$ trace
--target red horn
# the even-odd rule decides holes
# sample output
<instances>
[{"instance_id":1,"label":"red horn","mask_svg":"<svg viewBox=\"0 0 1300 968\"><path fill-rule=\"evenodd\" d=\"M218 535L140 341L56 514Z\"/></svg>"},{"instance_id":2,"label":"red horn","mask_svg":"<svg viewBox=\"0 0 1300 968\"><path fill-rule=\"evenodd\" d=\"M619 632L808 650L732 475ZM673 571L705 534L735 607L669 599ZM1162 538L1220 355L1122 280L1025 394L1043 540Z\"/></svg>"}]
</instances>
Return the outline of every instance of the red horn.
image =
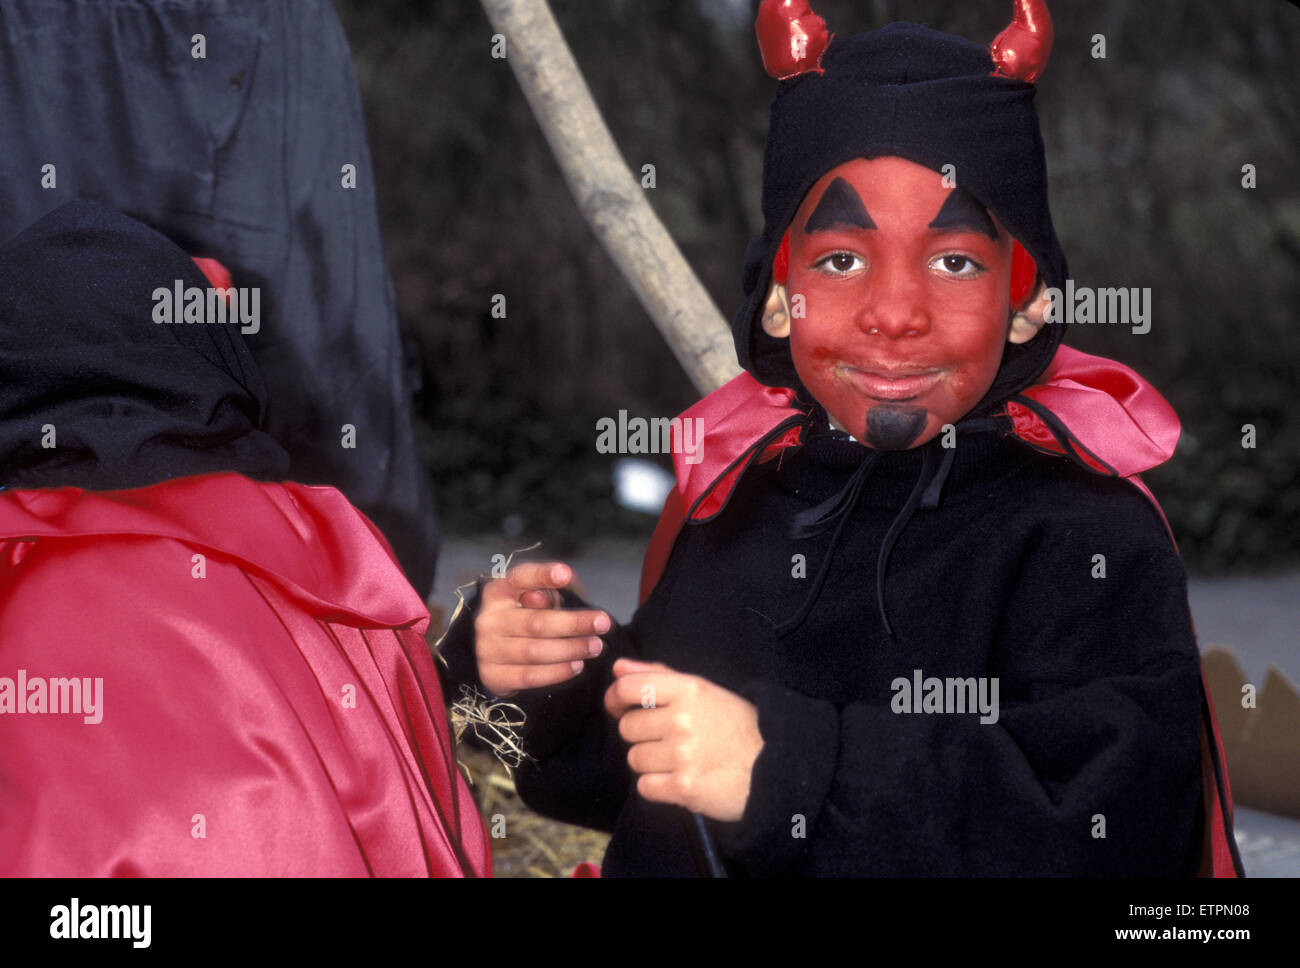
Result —
<instances>
[{"instance_id":1,"label":"red horn","mask_svg":"<svg viewBox=\"0 0 1300 968\"><path fill-rule=\"evenodd\" d=\"M1045 0L1016 0L1012 23L997 36L990 47L990 53L995 66L993 74L1034 83L1043 72L1050 56L1054 34L1052 22Z\"/></svg>"},{"instance_id":2,"label":"red horn","mask_svg":"<svg viewBox=\"0 0 1300 968\"><path fill-rule=\"evenodd\" d=\"M824 20L813 12L807 0L763 0L758 11L755 27L765 69L771 75L781 81L812 71L821 72L820 60L831 39Z\"/></svg>"}]
</instances>

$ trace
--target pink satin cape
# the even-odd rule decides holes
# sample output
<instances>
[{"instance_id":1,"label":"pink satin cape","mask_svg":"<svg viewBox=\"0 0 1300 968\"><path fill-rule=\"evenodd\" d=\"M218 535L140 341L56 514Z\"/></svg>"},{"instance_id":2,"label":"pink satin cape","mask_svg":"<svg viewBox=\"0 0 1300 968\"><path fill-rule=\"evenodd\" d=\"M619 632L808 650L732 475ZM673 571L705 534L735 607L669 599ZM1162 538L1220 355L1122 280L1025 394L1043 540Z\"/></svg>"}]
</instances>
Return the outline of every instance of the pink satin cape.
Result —
<instances>
[{"instance_id":1,"label":"pink satin cape","mask_svg":"<svg viewBox=\"0 0 1300 968\"><path fill-rule=\"evenodd\" d=\"M96 493L75 488L0 491L0 677L28 679L27 710L36 709L32 679L100 679L100 723L65 712L0 711L0 875L360 876L489 876L488 839L466 782L456 765L435 666L424 637L430 617L377 529L334 488L260 482L225 473L186 477L135 490Z\"/></svg>"},{"instance_id":2,"label":"pink satin cape","mask_svg":"<svg viewBox=\"0 0 1300 968\"><path fill-rule=\"evenodd\" d=\"M677 487L669 493L643 563L639 596L644 603L662 575L678 533L687 520L705 521L721 511L747 466L777 459L803 444L792 389L767 387L744 372L685 411L680 419L701 419L702 434L695 434L695 450L686 451L676 422L673 450ZM1019 394L1053 414L1069 431L1071 447L1097 473L1123 477L1139 489L1165 515L1138 474L1164 462L1173 454L1181 429L1177 414L1162 396L1133 370L1117 362L1061 346L1038 383ZM1232 797L1212 700L1202 677L1205 706L1201 738L1206 837L1202 853L1200 876L1235 877L1237 873L1227 837L1232 821ZM1016 435L1033 448L1060 455L1066 452L1034 407L1012 401L1005 405ZM1222 766L1220 788L1211 752ZM775 433L786 422L792 425L782 433Z\"/></svg>"}]
</instances>

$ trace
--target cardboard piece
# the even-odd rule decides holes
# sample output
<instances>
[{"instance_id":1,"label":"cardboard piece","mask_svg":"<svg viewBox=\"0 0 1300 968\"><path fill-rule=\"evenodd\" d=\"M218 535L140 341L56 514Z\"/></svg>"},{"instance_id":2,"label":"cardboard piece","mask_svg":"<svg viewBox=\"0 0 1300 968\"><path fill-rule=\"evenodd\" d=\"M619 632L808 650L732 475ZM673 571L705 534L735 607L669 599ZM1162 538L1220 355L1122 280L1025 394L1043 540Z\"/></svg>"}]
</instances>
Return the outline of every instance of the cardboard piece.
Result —
<instances>
[{"instance_id":1,"label":"cardboard piece","mask_svg":"<svg viewBox=\"0 0 1300 968\"><path fill-rule=\"evenodd\" d=\"M1300 817L1300 692L1279 669L1270 665L1262 686L1248 681L1234 654L1223 647L1209 645L1203 655L1203 667L1210 690L1220 731L1233 798L1236 803L1280 815ZM1253 703L1247 689L1247 685L1254 687Z\"/></svg>"}]
</instances>

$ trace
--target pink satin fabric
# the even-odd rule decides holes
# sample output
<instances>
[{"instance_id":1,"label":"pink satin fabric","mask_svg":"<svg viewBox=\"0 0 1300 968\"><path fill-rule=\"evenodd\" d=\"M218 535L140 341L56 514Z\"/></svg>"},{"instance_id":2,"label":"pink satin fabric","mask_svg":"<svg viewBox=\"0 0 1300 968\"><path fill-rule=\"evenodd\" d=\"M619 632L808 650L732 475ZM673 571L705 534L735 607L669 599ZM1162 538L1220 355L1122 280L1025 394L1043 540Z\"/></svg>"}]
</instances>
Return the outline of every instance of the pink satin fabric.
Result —
<instances>
[{"instance_id":1,"label":"pink satin fabric","mask_svg":"<svg viewBox=\"0 0 1300 968\"><path fill-rule=\"evenodd\" d=\"M0 712L0 875L394 876L487 876L490 872L488 839L467 785L456 766L435 667L424 636L430 617L376 528L334 488L254 482L235 473L192 476L129 491L91 492L73 488L0 491L0 677L102 677L102 722L67 713ZM195 555L204 555L205 577L195 577Z\"/></svg>"},{"instance_id":2,"label":"pink satin fabric","mask_svg":"<svg viewBox=\"0 0 1300 968\"><path fill-rule=\"evenodd\" d=\"M1120 363L1061 346L1040 381L1021 393L1049 408L1093 456L1121 476L1128 477L1161 464L1172 456L1181 430L1177 415L1164 398L1132 369ZM709 517L722 507L737 479L745 455L759 439L799 411L792 406L793 390L765 386L744 372L682 413L681 419L702 418L704 433L694 453L688 455L675 437L673 459L682 503L696 519ZM1011 402L1007 408L1017 436L1039 448L1063 455L1064 451L1039 417L1027 408ZM772 459L785 449L799 446L799 434L793 432L766 446L759 461Z\"/></svg>"},{"instance_id":3,"label":"pink satin fabric","mask_svg":"<svg viewBox=\"0 0 1300 968\"><path fill-rule=\"evenodd\" d=\"M743 470L744 458L759 439L776 428L782 421L800 412L791 405L794 397L792 389L766 387L747 373L742 373L682 413L682 420L703 419L704 435L694 454L688 454L675 435L672 448L675 472L686 506L695 518L708 518L720 510ZM782 449L799 444L796 432L765 448L762 459L769 459Z\"/></svg>"},{"instance_id":4,"label":"pink satin fabric","mask_svg":"<svg viewBox=\"0 0 1300 968\"><path fill-rule=\"evenodd\" d=\"M760 439L799 411L790 405L795 393L790 389L766 387L745 371L708 395L681 414L680 421L702 419L703 435L697 437L695 450L687 454L677 426L673 428L672 452L678 488L670 491L643 562L640 585L640 601L644 601L658 581L681 525L688 518L707 518L720 511L745 468L747 457ZM760 459L771 459L782 450L799 445L799 434L796 428L765 449Z\"/></svg>"},{"instance_id":5,"label":"pink satin fabric","mask_svg":"<svg viewBox=\"0 0 1300 968\"><path fill-rule=\"evenodd\" d=\"M1039 382L1021 393L1054 412L1091 455L1107 464L1118 476L1129 477L1157 466L1172 457L1181 431L1180 421L1167 400L1133 370L1115 361L1090 355L1062 345ZM1007 406L1019 437L1056 453L1063 452L1039 418L1026 408L1013 402Z\"/></svg>"}]
</instances>

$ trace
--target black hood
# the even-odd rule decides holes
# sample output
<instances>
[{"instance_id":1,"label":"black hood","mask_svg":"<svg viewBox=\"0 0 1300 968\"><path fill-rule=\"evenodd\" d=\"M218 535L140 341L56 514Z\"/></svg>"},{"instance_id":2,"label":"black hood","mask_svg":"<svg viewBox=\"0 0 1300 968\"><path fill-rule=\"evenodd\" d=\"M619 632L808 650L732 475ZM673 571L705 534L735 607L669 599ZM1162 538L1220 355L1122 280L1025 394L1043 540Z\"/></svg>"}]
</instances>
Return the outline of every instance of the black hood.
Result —
<instances>
[{"instance_id":1,"label":"black hood","mask_svg":"<svg viewBox=\"0 0 1300 968\"><path fill-rule=\"evenodd\" d=\"M73 201L51 212L0 247L0 487L70 487L98 490L135 488L186 475L230 470L263 480L282 480L288 469L288 454L260 429L268 402L264 383L238 324L153 322L156 288L173 289L175 281L207 291L208 281L190 258L167 238L135 220L89 201ZM52 425L55 447L42 446L45 425Z\"/></svg>"},{"instance_id":2,"label":"black hood","mask_svg":"<svg viewBox=\"0 0 1300 968\"><path fill-rule=\"evenodd\" d=\"M822 70L781 82L772 105L763 176L764 232L747 247L743 276L744 302L732 321L738 362L764 385L801 387L789 351L789 340L770 337L761 330L761 315L771 276L772 263L788 225L811 187L829 170L860 157L897 156L939 172L953 164L957 183L991 211L1035 260L1046 285L1063 288L1068 271L1048 207L1046 161L1034 105L1035 85L994 75L989 50L976 44L911 23L893 23L874 32L832 40L821 59ZM970 413L975 417L1029 384L1047 367L1063 335L1064 326L1047 325L1027 344L1007 344L999 372L987 395Z\"/></svg>"}]
</instances>

